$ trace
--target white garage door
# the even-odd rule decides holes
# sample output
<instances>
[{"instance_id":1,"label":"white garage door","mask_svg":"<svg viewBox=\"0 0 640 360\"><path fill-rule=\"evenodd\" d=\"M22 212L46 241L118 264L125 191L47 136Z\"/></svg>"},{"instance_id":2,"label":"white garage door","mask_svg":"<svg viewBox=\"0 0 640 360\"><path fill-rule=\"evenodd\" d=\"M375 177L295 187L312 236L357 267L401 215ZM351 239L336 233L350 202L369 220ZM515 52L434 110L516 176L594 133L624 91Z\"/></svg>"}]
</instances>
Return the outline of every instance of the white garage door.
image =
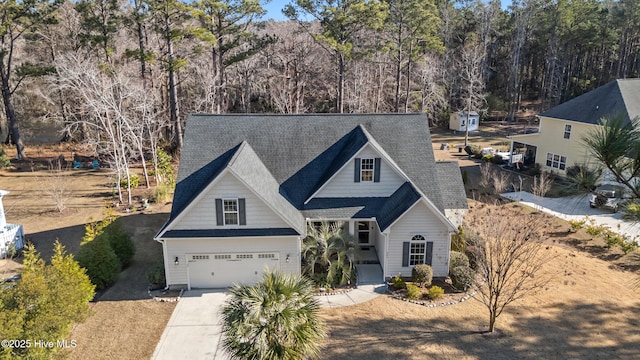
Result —
<instances>
[{"instance_id":1,"label":"white garage door","mask_svg":"<svg viewBox=\"0 0 640 360\"><path fill-rule=\"evenodd\" d=\"M188 268L190 284L190 288L223 288L228 287L235 283L249 284L253 284L260 280L265 269L279 270L279 253L275 253L246 253L224 254L192 254L187 256L188 260Z\"/></svg>"}]
</instances>

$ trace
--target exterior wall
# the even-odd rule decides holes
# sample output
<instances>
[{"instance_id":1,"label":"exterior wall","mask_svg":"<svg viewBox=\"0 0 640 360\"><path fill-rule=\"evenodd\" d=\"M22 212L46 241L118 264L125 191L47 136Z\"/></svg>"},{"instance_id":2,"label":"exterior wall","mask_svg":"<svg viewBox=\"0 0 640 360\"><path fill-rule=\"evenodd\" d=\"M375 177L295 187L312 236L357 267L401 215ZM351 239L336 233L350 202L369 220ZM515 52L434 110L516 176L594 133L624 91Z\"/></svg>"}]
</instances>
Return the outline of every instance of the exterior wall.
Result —
<instances>
[{"instance_id":1,"label":"exterior wall","mask_svg":"<svg viewBox=\"0 0 640 360\"><path fill-rule=\"evenodd\" d=\"M391 277L400 274L403 276L411 276L412 267L402 267L403 247L403 242L410 241L414 235L421 234L425 236L426 240L433 242L432 268L434 277L444 277L448 275L449 256L450 248L450 235L446 225L439 220L426 205L421 202L417 204L405 214L391 227L388 248L386 253L387 259L387 269L383 269L385 277Z\"/></svg>"},{"instance_id":2,"label":"exterior wall","mask_svg":"<svg viewBox=\"0 0 640 360\"><path fill-rule=\"evenodd\" d=\"M457 227L461 226L463 222L463 218L467 211L466 209L445 209L445 216Z\"/></svg>"},{"instance_id":3,"label":"exterior wall","mask_svg":"<svg viewBox=\"0 0 640 360\"><path fill-rule=\"evenodd\" d=\"M566 166L569 167L575 164L589 164L593 162L587 148L582 143L582 138L598 126L584 123L550 118L544 117L540 117L540 133L527 136L519 136L514 138L515 141L537 146L535 162L540 164L543 169L563 174L566 171L546 166L547 152L567 157ZM564 139L564 129L566 124L572 125L570 139Z\"/></svg>"},{"instance_id":4,"label":"exterior wall","mask_svg":"<svg viewBox=\"0 0 640 360\"><path fill-rule=\"evenodd\" d=\"M450 114L450 120L449 129L459 131L466 131L467 129L465 125L467 118L466 114L458 112ZM479 126L479 115L469 115L469 131L473 131L478 130Z\"/></svg>"},{"instance_id":5,"label":"exterior wall","mask_svg":"<svg viewBox=\"0 0 640 360\"><path fill-rule=\"evenodd\" d=\"M239 226L216 226L215 198L245 198L246 218L246 225L240 226L243 228L278 228L291 227L278 214L273 211L259 198L248 188L243 185L234 175L227 173L215 184L205 196L200 199L179 221L175 223L172 229L209 229L241 227Z\"/></svg>"},{"instance_id":6,"label":"exterior wall","mask_svg":"<svg viewBox=\"0 0 640 360\"><path fill-rule=\"evenodd\" d=\"M271 237L237 238L193 239L164 239L165 270L168 286L179 287L188 285L187 259L186 254L209 254L254 252L280 252L280 258L279 267L281 272L286 273L300 274L300 260L301 249L300 238L296 237ZM173 264L176 256L179 260L179 265ZM290 254L290 262L286 262L286 255Z\"/></svg>"},{"instance_id":7,"label":"exterior wall","mask_svg":"<svg viewBox=\"0 0 640 360\"><path fill-rule=\"evenodd\" d=\"M378 258L382 268L384 268L384 264L385 264L384 260L386 251L385 250L385 235L381 233L376 222L375 231L375 240L374 244Z\"/></svg>"},{"instance_id":8,"label":"exterior wall","mask_svg":"<svg viewBox=\"0 0 640 360\"><path fill-rule=\"evenodd\" d=\"M381 162L380 177L380 182L354 182L354 175L355 159L349 162L314 196L319 198L324 197L387 197L394 193L405 181L382 157ZM381 157L369 144L356 156L359 158L372 158Z\"/></svg>"}]
</instances>

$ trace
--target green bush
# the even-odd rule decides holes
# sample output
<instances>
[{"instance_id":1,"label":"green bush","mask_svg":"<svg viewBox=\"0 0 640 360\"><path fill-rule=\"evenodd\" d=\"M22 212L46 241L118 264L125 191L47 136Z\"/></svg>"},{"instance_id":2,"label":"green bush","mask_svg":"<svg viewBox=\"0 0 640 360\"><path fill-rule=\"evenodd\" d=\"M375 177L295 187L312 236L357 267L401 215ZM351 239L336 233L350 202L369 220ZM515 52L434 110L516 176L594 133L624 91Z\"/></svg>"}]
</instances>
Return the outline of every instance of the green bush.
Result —
<instances>
[{"instance_id":1,"label":"green bush","mask_svg":"<svg viewBox=\"0 0 640 360\"><path fill-rule=\"evenodd\" d=\"M155 288L160 288L166 285L165 271L163 262L158 262L149 268L146 273L146 277L151 286Z\"/></svg>"},{"instance_id":2,"label":"green bush","mask_svg":"<svg viewBox=\"0 0 640 360\"><path fill-rule=\"evenodd\" d=\"M494 157L495 156L491 154L487 154L487 155L482 156L482 160L486 162L491 162Z\"/></svg>"},{"instance_id":3,"label":"green bush","mask_svg":"<svg viewBox=\"0 0 640 360\"><path fill-rule=\"evenodd\" d=\"M140 184L140 177L138 174L131 172L129 175L129 179L131 187L131 188L135 188L139 186ZM127 179L125 175L120 181L120 187L123 188L128 188Z\"/></svg>"},{"instance_id":4,"label":"green bush","mask_svg":"<svg viewBox=\"0 0 640 360\"><path fill-rule=\"evenodd\" d=\"M450 272L450 277L452 281L453 286L458 289L465 291L471 287L474 283L476 274L470 267L466 266L459 266L455 268Z\"/></svg>"},{"instance_id":5,"label":"green bush","mask_svg":"<svg viewBox=\"0 0 640 360\"><path fill-rule=\"evenodd\" d=\"M135 253L135 245L130 236L122 227L120 223L117 221L108 226L100 236L103 236L108 239L109 244L119 259L122 268L128 266Z\"/></svg>"},{"instance_id":6,"label":"green bush","mask_svg":"<svg viewBox=\"0 0 640 360\"><path fill-rule=\"evenodd\" d=\"M469 145L471 153L472 153L474 157L479 159L482 158L482 148L478 145Z\"/></svg>"},{"instance_id":7,"label":"green bush","mask_svg":"<svg viewBox=\"0 0 640 360\"><path fill-rule=\"evenodd\" d=\"M629 220L636 221L640 221L640 202L637 200L630 202L624 206L624 210L623 211L624 213L623 218Z\"/></svg>"},{"instance_id":8,"label":"green bush","mask_svg":"<svg viewBox=\"0 0 640 360\"><path fill-rule=\"evenodd\" d=\"M115 252L111 247L107 238L103 237L97 237L92 241L82 245L77 255L77 260L81 267L85 268L89 277L98 290L103 289L114 283L121 268L121 264Z\"/></svg>"},{"instance_id":9,"label":"green bush","mask_svg":"<svg viewBox=\"0 0 640 360\"><path fill-rule=\"evenodd\" d=\"M418 283L422 287L429 286L432 281L433 272L431 266L427 264L419 264L414 266L412 270L412 276L413 282Z\"/></svg>"},{"instance_id":10,"label":"green bush","mask_svg":"<svg viewBox=\"0 0 640 360\"><path fill-rule=\"evenodd\" d=\"M4 149L0 148L0 169L9 167L11 165L10 161L7 157L4 151Z\"/></svg>"},{"instance_id":11,"label":"green bush","mask_svg":"<svg viewBox=\"0 0 640 360\"><path fill-rule=\"evenodd\" d=\"M392 286L397 290L406 288L406 284L403 278L399 275L398 275L392 278Z\"/></svg>"},{"instance_id":12,"label":"green bush","mask_svg":"<svg viewBox=\"0 0 640 360\"><path fill-rule=\"evenodd\" d=\"M450 257L449 270L451 273L451 270L459 266L465 266L469 267L470 265L469 258L463 253L456 251L451 251L450 253Z\"/></svg>"},{"instance_id":13,"label":"green bush","mask_svg":"<svg viewBox=\"0 0 640 360\"><path fill-rule=\"evenodd\" d=\"M434 300L442 297L443 295L444 297L444 291L441 287L434 285L435 286L431 286L428 290L428 295L430 299Z\"/></svg>"},{"instance_id":14,"label":"green bush","mask_svg":"<svg viewBox=\"0 0 640 360\"><path fill-rule=\"evenodd\" d=\"M451 238L451 250L462 252L463 252L466 247L466 243L465 230L463 226L458 226L458 233L452 235Z\"/></svg>"},{"instance_id":15,"label":"green bush","mask_svg":"<svg viewBox=\"0 0 640 360\"><path fill-rule=\"evenodd\" d=\"M407 285L407 291L406 296L410 299L414 300L418 299L422 297L422 293L420 288L417 286L412 284L408 284L410 285Z\"/></svg>"}]
</instances>

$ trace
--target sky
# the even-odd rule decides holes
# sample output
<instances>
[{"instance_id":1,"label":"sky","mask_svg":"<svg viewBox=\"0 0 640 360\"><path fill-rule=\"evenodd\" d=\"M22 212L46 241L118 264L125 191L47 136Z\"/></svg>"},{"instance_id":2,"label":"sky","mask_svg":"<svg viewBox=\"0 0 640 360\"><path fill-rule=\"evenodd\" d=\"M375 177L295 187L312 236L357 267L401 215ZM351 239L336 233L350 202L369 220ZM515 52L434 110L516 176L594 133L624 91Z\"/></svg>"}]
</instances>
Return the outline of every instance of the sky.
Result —
<instances>
[{"instance_id":1,"label":"sky","mask_svg":"<svg viewBox=\"0 0 640 360\"><path fill-rule=\"evenodd\" d=\"M272 0L267 4L262 7L268 12L263 18L263 20L271 19L278 20L286 20L287 18L283 15L281 10L285 7L286 3L287 4L291 2L288 0Z\"/></svg>"}]
</instances>

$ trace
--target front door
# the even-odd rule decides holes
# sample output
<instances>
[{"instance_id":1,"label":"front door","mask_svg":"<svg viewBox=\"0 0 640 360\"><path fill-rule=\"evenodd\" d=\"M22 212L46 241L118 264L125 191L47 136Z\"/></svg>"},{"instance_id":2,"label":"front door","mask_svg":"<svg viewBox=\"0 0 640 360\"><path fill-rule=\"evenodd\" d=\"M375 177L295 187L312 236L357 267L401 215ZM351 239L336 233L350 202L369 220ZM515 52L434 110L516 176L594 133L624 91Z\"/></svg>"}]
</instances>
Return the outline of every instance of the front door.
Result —
<instances>
[{"instance_id":1,"label":"front door","mask_svg":"<svg viewBox=\"0 0 640 360\"><path fill-rule=\"evenodd\" d=\"M370 240L371 236L370 232L370 226L369 222L365 221L360 221L358 222L357 223L357 237L359 245L370 245Z\"/></svg>"}]
</instances>

